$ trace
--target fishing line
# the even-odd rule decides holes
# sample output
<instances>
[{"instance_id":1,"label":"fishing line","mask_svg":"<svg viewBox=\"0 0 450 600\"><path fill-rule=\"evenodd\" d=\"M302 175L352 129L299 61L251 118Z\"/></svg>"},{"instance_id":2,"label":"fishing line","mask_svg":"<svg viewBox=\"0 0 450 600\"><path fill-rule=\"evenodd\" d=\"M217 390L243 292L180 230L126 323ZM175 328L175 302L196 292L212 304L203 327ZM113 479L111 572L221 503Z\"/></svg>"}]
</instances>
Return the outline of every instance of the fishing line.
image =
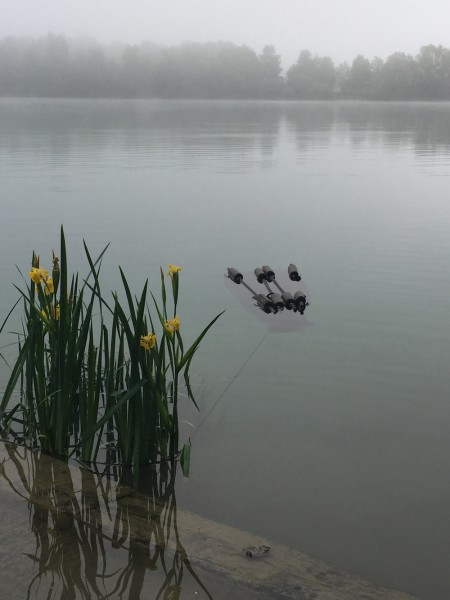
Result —
<instances>
[{"instance_id":1,"label":"fishing line","mask_svg":"<svg viewBox=\"0 0 450 600\"><path fill-rule=\"evenodd\" d=\"M235 382L246 366L249 362L270 333L270 328L263 336L252 351L233 377L228 384L220 394L211 407L207 412L195 430L190 437L192 439L209 416L217 406L222 399L226 394L230 388Z\"/></svg>"},{"instance_id":2,"label":"fishing line","mask_svg":"<svg viewBox=\"0 0 450 600\"><path fill-rule=\"evenodd\" d=\"M303 292L297 291L294 296L289 292L284 291L276 280L274 272L267 264L260 268L255 268L254 273L259 283L263 283L269 292L267 296L257 293L245 282L242 274L238 269L231 267L227 268L227 273L225 277L233 281L235 284L242 285L251 293L253 298L256 302L256 306L266 313L277 313L285 308L294 312L299 312L302 316L307 305L309 305ZM225 388L219 395L213 404L190 437L191 440L234 383L262 344L270 332L270 328L258 342L255 347ZM298 282L302 279L296 266L291 263L288 267L289 280ZM269 282L273 282L280 291L281 295L274 293L268 284Z\"/></svg>"}]
</instances>

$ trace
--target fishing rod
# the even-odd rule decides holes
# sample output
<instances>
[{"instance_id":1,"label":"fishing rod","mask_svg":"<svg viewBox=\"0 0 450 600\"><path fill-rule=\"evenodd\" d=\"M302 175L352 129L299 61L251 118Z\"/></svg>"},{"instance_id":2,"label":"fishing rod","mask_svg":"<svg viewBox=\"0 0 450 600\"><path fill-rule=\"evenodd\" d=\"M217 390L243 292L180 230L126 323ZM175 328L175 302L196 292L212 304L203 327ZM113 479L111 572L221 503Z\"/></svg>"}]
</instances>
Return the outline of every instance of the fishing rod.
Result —
<instances>
[{"instance_id":1,"label":"fishing rod","mask_svg":"<svg viewBox=\"0 0 450 600\"><path fill-rule=\"evenodd\" d=\"M269 266L265 265L260 269L255 269L255 274L259 283L262 283L265 279L267 284L273 282L281 292L286 301L291 300L291 310L298 311L303 315L304 307L308 305L305 295L298 290L292 298L292 294L283 290L276 280L274 272ZM267 313L272 313L276 314L279 310L273 302L273 297L276 293L270 290L270 297L258 293L249 286L244 280L242 273L235 268L227 268L226 277L232 280L235 284L242 285L249 290L252 295L253 299L257 302L256 306ZM270 329L268 329L232 378L207 412L191 436L192 439L197 432L227 393L232 385L234 385L241 373L270 333ZM288 272L290 280L295 281L300 281L301 277L295 265L290 264L288 268ZM283 301L283 305L288 308L287 304ZM260 271L263 273L264 277L261 275ZM292 306L292 299L294 303Z\"/></svg>"}]
</instances>

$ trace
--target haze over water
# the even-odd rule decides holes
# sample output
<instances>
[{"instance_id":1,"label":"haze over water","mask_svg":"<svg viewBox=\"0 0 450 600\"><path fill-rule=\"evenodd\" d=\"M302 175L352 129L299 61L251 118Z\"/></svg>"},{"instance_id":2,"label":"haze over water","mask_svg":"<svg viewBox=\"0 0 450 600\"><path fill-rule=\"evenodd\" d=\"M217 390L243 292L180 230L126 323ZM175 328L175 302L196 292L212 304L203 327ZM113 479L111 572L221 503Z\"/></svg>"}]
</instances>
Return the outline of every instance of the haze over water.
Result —
<instances>
[{"instance_id":1,"label":"haze over water","mask_svg":"<svg viewBox=\"0 0 450 600\"><path fill-rule=\"evenodd\" d=\"M177 493L181 506L289 545L389 586L408 591L428 600L441 600L450 594L448 569L450 516L448 468L450 455L448 269L450 254L448 183L450 172L450 107L445 104L409 104L0 100L0 170L3 216L0 226L2 240L0 305L5 316L16 296L12 282L21 283L15 265L26 274L33 249L49 261L52 249L57 247L60 223L64 223L72 268L83 270L83 237L94 255L111 241L103 266L104 287L120 288L117 263L124 267L137 287L148 277L157 287L160 267L172 262L182 265L182 323L192 336L220 310L227 310L203 345L196 366L201 412L186 410L186 435L193 434L191 480ZM269 331L272 315L261 321L250 300L241 302L223 276L228 265L248 272L265 263L282 270L292 261L299 266L311 305L290 332ZM203 424L201 420L229 385L228 390Z\"/></svg>"},{"instance_id":2,"label":"haze over water","mask_svg":"<svg viewBox=\"0 0 450 600\"><path fill-rule=\"evenodd\" d=\"M327 55L337 62L352 61L359 53L371 59L377 56L383 58L395 52L416 53L422 45L432 44L448 46L449 4L443 0L429 0L425 2L406 0L364 0L344 0L338 3L333 0L281 0L277 2L254 0L221 2L213 0L173 0L169 3L160 3L147 0L98 0L94 3L84 0L65 0L64 4L49 0L17 0L3 13L0 25L0 38L7 36L44 36L49 32L77 38L93 38L103 42L120 42L134 44L147 40L158 44L175 45L184 42L206 42L229 41L240 45L245 44L259 53L266 44L273 44L282 56L285 67L295 62L301 50L307 48L314 54Z\"/></svg>"}]
</instances>

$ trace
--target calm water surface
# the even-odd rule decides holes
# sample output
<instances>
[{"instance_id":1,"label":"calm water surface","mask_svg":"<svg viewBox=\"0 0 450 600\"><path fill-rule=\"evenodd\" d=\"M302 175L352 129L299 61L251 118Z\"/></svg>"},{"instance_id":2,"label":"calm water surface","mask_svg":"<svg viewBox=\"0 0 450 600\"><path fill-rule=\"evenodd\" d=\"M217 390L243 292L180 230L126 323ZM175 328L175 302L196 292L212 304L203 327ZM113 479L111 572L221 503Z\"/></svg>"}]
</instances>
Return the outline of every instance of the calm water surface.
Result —
<instances>
[{"instance_id":1,"label":"calm water surface","mask_svg":"<svg viewBox=\"0 0 450 600\"><path fill-rule=\"evenodd\" d=\"M179 504L213 519L246 529L349 569L388 587L396 587L430 600L450 597L450 319L450 200L450 106L446 104L367 104L0 100L0 164L1 204L0 305L5 316L16 296L12 282L21 283L15 264L26 273L33 248L45 258L58 246L58 227L64 222L73 268L84 270L82 238L95 254L111 241L103 269L104 287L119 288L117 263L123 266L136 286L149 276L157 290L159 266L172 262L183 265L181 320L189 337L223 308L227 311L203 345L195 367L201 413L186 409L186 435L193 435L192 477L178 491ZM299 265L311 305L291 332L277 332L249 306L242 305L222 275L228 265L247 271L265 263L282 270L292 261Z\"/></svg>"}]
</instances>

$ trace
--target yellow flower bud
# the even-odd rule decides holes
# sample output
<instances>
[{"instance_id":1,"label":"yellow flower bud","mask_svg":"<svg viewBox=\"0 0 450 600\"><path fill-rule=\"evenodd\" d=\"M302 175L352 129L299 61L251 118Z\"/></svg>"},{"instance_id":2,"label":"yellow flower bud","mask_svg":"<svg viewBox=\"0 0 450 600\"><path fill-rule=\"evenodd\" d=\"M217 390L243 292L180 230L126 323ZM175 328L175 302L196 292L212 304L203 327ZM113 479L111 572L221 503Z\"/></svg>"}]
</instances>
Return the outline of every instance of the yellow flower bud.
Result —
<instances>
[{"instance_id":1,"label":"yellow flower bud","mask_svg":"<svg viewBox=\"0 0 450 600\"><path fill-rule=\"evenodd\" d=\"M55 270L59 271L59 258L55 255L54 251L52 251L52 255L53 255L52 259L53 263L53 270Z\"/></svg>"}]
</instances>

